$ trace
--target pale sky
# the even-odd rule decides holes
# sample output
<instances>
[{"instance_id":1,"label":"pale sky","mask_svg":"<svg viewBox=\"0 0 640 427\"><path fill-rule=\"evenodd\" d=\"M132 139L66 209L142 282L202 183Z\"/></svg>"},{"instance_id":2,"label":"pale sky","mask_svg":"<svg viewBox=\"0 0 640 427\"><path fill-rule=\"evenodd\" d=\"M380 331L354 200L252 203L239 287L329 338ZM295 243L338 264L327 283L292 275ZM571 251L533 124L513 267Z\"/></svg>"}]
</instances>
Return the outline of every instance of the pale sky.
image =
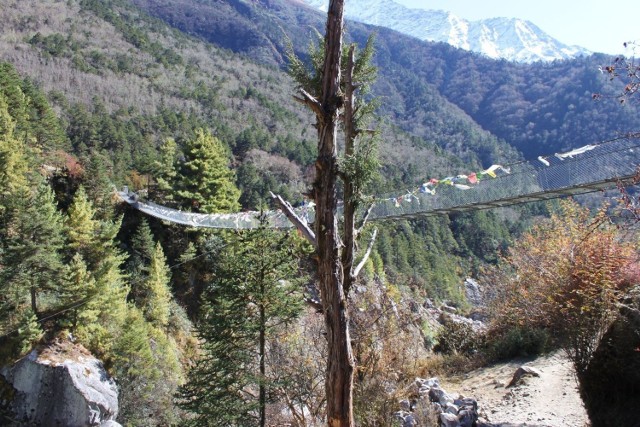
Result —
<instances>
[{"instance_id":1,"label":"pale sky","mask_svg":"<svg viewBox=\"0 0 640 427\"><path fill-rule=\"evenodd\" d=\"M616 1L596 0L426 0L393 0L410 8L447 10L464 19L471 20L498 17L520 18L530 21L554 38L567 45L577 45L592 51L614 54L625 53L623 43L627 41L640 41L640 0L620 0Z\"/></svg>"}]
</instances>

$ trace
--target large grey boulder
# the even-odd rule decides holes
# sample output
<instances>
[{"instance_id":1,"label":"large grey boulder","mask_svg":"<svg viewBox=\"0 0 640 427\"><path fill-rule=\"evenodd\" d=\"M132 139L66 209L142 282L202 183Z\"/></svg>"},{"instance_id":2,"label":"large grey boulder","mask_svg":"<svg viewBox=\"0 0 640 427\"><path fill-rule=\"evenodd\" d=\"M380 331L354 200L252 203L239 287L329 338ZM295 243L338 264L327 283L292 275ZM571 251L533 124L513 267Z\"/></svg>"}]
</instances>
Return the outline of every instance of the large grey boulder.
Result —
<instances>
[{"instance_id":1,"label":"large grey boulder","mask_svg":"<svg viewBox=\"0 0 640 427\"><path fill-rule=\"evenodd\" d=\"M106 372L101 362L81 346L66 342L58 342L40 351L33 351L10 367L4 367L0 372L7 384L13 388L13 399L7 405L14 414L15 419L22 423L44 427L53 426L79 427L84 426L104 426L115 427L120 425L114 421L118 412L118 394L116 385Z\"/></svg>"},{"instance_id":2,"label":"large grey boulder","mask_svg":"<svg viewBox=\"0 0 640 427\"><path fill-rule=\"evenodd\" d=\"M441 413L440 416L441 427L458 427L460 426L459 421L457 416L449 413Z\"/></svg>"}]
</instances>

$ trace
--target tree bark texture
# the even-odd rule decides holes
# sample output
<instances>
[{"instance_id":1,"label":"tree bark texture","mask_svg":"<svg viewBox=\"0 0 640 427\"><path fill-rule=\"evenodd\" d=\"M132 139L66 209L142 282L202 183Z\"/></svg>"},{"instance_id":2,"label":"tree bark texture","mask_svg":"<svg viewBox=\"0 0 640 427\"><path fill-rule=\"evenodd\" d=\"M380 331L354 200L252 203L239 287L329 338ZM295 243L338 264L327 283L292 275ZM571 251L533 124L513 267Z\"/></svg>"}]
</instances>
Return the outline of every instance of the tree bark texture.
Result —
<instances>
[{"instance_id":1,"label":"tree bark texture","mask_svg":"<svg viewBox=\"0 0 640 427\"><path fill-rule=\"evenodd\" d=\"M259 392L259 427L266 427L266 405L267 401L266 396L266 386L265 382L266 378L266 324L267 320L265 303L263 298L266 291L265 286L265 281L264 272L261 270L260 285L260 290L259 313L260 318L259 329L259 369L260 373Z\"/></svg>"},{"instance_id":2,"label":"tree bark texture","mask_svg":"<svg viewBox=\"0 0 640 427\"><path fill-rule=\"evenodd\" d=\"M34 315L39 316L37 309L37 291L35 286L30 287L30 295L31 307Z\"/></svg>"},{"instance_id":3,"label":"tree bark texture","mask_svg":"<svg viewBox=\"0 0 640 427\"><path fill-rule=\"evenodd\" d=\"M266 427L266 387L265 383L266 373L266 363L265 359L266 349L266 317L264 304L260 303L260 323L259 346L259 368L260 372L259 395L259 427Z\"/></svg>"},{"instance_id":4,"label":"tree bark texture","mask_svg":"<svg viewBox=\"0 0 640 427\"><path fill-rule=\"evenodd\" d=\"M314 196L316 207L315 233L318 250L318 274L328 342L328 353L326 383L327 413L327 422L330 427L353 427L353 410L352 397L354 362L349 332L349 322L345 290L343 286L344 278L341 254L341 244L337 216L337 189L338 167L337 140L338 121L343 98L340 92L343 21L343 0L330 0L325 37L325 56L320 104L322 108L321 114L317 114L318 124L318 155L316 163L316 180L314 184Z\"/></svg>"}]
</instances>

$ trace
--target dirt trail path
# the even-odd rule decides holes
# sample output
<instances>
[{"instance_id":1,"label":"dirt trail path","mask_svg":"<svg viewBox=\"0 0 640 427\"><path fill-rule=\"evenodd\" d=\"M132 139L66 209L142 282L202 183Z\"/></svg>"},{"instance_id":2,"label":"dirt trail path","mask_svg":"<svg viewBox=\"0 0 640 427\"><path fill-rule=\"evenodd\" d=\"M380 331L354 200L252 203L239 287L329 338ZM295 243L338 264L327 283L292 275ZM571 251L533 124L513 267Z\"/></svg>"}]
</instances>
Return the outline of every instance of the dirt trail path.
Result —
<instances>
[{"instance_id":1,"label":"dirt trail path","mask_svg":"<svg viewBox=\"0 0 640 427\"><path fill-rule=\"evenodd\" d=\"M588 426L588 419L577 390L577 384L570 362L559 352L528 361L523 360L500 364L476 370L460 378L445 379L442 383L443 388L453 394L457 393L477 399L482 422L481 426L510 427L530 426L545 427L579 427ZM527 376L516 386L506 388L517 368L524 364L540 370L540 377Z\"/></svg>"}]
</instances>

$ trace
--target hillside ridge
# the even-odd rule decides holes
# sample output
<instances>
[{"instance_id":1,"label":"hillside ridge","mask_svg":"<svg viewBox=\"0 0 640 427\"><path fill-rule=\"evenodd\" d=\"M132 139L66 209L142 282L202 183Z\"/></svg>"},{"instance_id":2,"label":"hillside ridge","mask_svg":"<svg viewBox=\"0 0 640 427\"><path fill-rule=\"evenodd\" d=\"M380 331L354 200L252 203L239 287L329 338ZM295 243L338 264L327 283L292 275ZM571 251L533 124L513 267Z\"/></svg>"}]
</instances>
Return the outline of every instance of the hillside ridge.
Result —
<instances>
[{"instance_id":1,"label":"hillside ridge","mask_svg":"<svg viewBox=\"0 0 640 427\"><path fill-rule=\"evenodd\" d=\"M389 28L425 41L443 42L459 48L485 55L490 58L526 63L532 63L538 61L550 61L574 58L591 54L590 50L577 46L569 46L553 38L533 23L524 19L498 17L472 21L461 18L450 12L441 10L429 10L425 8L409 8L391 0L348 0L345 6L345 14L347 18L364 23ZM328 0L304 0L305 3L322 11L326 11Z\"/></svg>"}]
</instances>

